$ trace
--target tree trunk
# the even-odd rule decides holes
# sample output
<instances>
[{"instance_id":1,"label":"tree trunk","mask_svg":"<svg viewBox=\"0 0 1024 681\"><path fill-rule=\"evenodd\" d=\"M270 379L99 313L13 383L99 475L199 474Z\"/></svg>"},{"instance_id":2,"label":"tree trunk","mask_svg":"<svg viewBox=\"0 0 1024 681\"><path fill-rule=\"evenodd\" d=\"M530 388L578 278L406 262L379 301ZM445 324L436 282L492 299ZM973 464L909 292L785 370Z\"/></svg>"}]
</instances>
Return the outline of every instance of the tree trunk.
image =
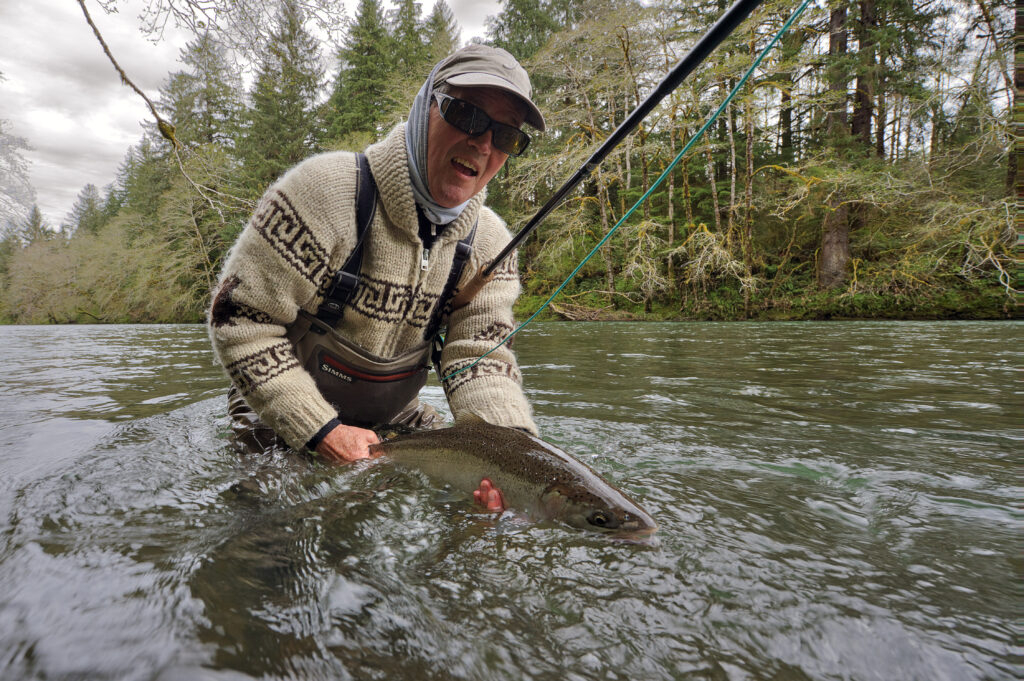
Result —
<instances>
[{"instance_id":1,"label":"tree trunk","mask_svg":"<svg viewBox=\"0 0 1024 681\"><path fill-rule=\"evenodd\" d=\"M601 230L601 236L607 234L610 229L610 223L608 210L610 203L610 197L600 167L597 170L597 180L599 188L598 195L600 206ZM616 274L612 247L601 248L603 258L605 265L605 273L606 287L609 292L609 298L612 298L611 294L615 289L615 283Z\"/></svg>"},{"instance_id":2,"label":"tree trunk","mask_svg":"<svg viewBox=\"0 0 1024 681\"><path fill-rule=\"evenodd\" d=\"M793 146L793 136L792 99L791 92L793 85L791 73L780 74L782 84L779 119L781 131L780 138L779 156L783 163L792 163L795 157Z\"/></svg>"},{"instance_id":3,"label":"tree trunk","mask_svg":"<svg viewBox=\"0 0 1024 681\"><path fill-rule=\"evenodd\" d=\"M748 101L746 108L746 116L745 135L746 169L744 183L745 194L744 198L745 208L743 236L743 248L744 260L748 273L753 267L753 250L752 239L753 217L752 205L754 164L753 141L755 132L753 103ZM753 53L753 43L750 49Z\"/></svg>"},{"instance_id":4,"label":"tree trunk","mask_svg":"<svg viewBox=\"0 0 1024 681\"><path fill-rule=\"evenodd\" d=\"M735 123L733 112L733 107L731 103L727 108L727 126L730 157L730 183L729 204L727 220L727 228L726 247L731 253L733 249L733 244L735 237L735 218L738 211L738 207L736 198L737 178L738 171L736 154Z\"/></svg>"},{"instance_id":5,"label":"tree trunk","mask_svg":"<svg viewBox=\"0 0 1024 681\"><path fill-rule=\"evenodd\" d=\"M1011 111L1018 112L1016 99L1024 86L1024 33L1024 14L1018 6L1015 18L1015 29L1014 48L1016 57L1014 77L1015 81L1015 87L1011 89L1013 100L1011 104ZM1006 180L1006 191L1008 195L1018 194L1017 181L1021 155L1020 151L1021 144L1020 135L1011 133L1011 137ZM1019 131L1019 126L1015 123L1012 127Z\"/></svg>"},{"instance_id":6,"label":"tree trunk","mask_svg":"<svg viewBox=\"0 0 1024 681\"><path fill-rule=\"evenodd\" d=\"M837 189L829 198L827 207L828 211L823 221L823 232L817 276L819 285L824 288L831 288L839 285L844 281L850 257L849 240L849 208ZM841 3L831 11L829 53L834 60L829 69L829 89L833 96L834 104L828 115L828 134L831 144L838 149L843 146L846 133L846 99L847 77L844 71L835 64L835 59L846 53L847 45L846 12L845 5Z\"/></svg>"},{"instance_id":7,"label":"tree trunk","mask_svg":"<svg viewBox=\"0 0 1024 681\"><path fill-rule=\"evenodd\" d=\"M666 273L671 291L675 288L675 275L674 260L670 252L674 249L677 230L676 225L674 200L675 192L675 172L669 172L667 193L668 197L667 213L668 223L667 245L670 254L666 257ZM678 136L677 126L679 110L678 92L673 92L669 100L670 104L669 138L670 142L670 156L674 159L676 155L676 144ZM661 34L661 42L666 70L670 70L673 66L667 39L664 34Z\"/></svg>"},{"instance_id":8,"label":"tree trunk","mask_svg":"<svg viewBox=\"0 0 1024 681\"><path fill-rule=\"evenodd\" d=\"M675 172L670 172L668 178L668 187L667 191L668 197L667 213L668 223L667 245L670 252L674 247L676 229L675 220L674 195L675 191ZM670 154L674 160L676 154L676 104L673 97L671 102L670 139ZM674 280L674 272L673 259L670 254L667 258L666 269L667 277L671 285Z\"/></svg>"},{"instance_id":9,"label":"tree trunk","mask_svg":"<svg viewBox=\"0 0 1024 681\"><path fill-rule=\"evenodd\" d=\"M789 68L778 75L780 95L779 123L780 129L780 138L779 155L782 163L790 163L795 160L794 139L793 99L792 92L795 85L793 69ZM788 65L790 61L796 59L806 38L805 32L798 27L794 27L781 38L781 61Z\"/></svg>"},{"instance_id":10,"label":"tree trunk","mask_svg":"<svg viewBox=\"0 0 1024 681\"><path fill-rule=\"evenodd\" d=\"M1014 80L1011 76L1009 66L1001 49L991 8L986 4L985 0L977 0L978 6L993 42L993 54L999 65L1001 76L1004 81L1008 103L1012 108L1015 98L1015 87ZM1021 87L1021 71L1019 50L1024 28L1024 19L1018 4L1015 20L1015 54L1017 54L1016 65L1016 89Z\"/></svg>"},{"instance_id":11,"label":"tree trunk","mask_svg":"<svg viewBox=\"0 0 1024 681\"><path fill-rule=\"evenodd\" d=\"M893 130L891 148L891 162L895 163L900 157L900 143L902 135L903 105L902 97L898 97L894 111Z\"/></svg>"},{"instance_id":12,"label":"tree trunk","mask_svg":"<svg viewBox=\"0 0 1024 681\"><path fill-rule=\"evenodd\" d=\"M823 288L831 288L839 286L845 281L847 268L850 258L849 233L849 223L850 213L848 204L840 203L839 198L835 197L828 201L828 211L824 221L821 255L818 265L818 283Z\"/></svg>"},{"instance_id":13,"label":"tree trunk","mask_svg":"<svg viewBox=\"0 0 1024 681\"><path fill-rule=\"evenodd\" d=\"M599 239L609 232L610 226L609 208L611 203L610 190L599 165L596 169L596 195L598 199L601 224L601 233ZM609 292L609 299L613 290L616 274L612 248L601 248L605 269L606 288ZM595 131L598 129L593 105L589 97L584 92L583 101L591 130Z\"/></svg>"},{"instance_id":14,"label":"tree trunk","mask_svg":"<svg viewBox=\"0 0 1024 681\"><path fill-rule=\"evenodd\" d=\"M714 162L710 147L710 143L705 144L706 170L712 202L714 220L716 233L721 234L722 228L720 211L717 188L715 178L715 173Z\"/></svg>"},{"instance_id":15,"label":"tree trunk","mask_svg":"<svg viewBox=\"0 0 1024 681\"><path fill-rule=\"evenodd\" d=\"M887 121L887 94L886 90L888 83L886 56L880 52L878 58L879 76L876 84L877 90L875 124L875 154L878 159L884 161L886 157L885 146L885 141Z\"/></svg>"},{"instance_id":16,"label":"tree trunk","mask_svg":"<svg viewBox=\"0 0 1024 681\"><path fill-rule=\"evenodd\" d=\"M689 171L688 169L689 157L684 157L680 164L683 187L683 199L684 210L686 218L686 227L689 228L695 224L694 219L691 194L689 180ZM683 139L689 139L685 130L684 130Z\"/></svg>"},{"instance_id":17,"label":"tree trunk","mask_svg":"<svg viewBox=\"0 0 1024 681\"><path fill-rule=\"evenodd\" d=\"M874 30L877 24L876 15L875 0L860 0L860 20L857 25L858 53L859 68L854 99L854 108L851 123L851 134L866 150L872 147L871 130L876 85L875 42Z\"/></svg>"},{"instance_id":18,"label":"tree trunk","mask_svg":"<svg viewBox=\"0 0 1024 681\"><path fill-rule=\"evenodd\" d=\"M885 149L885 135L887 122L886 99L884 91L879 93L877 101L877 110L875 128L875 155L880 159L884 160L886 156Z\"/></svg>"},{"instance_id":19,"label":"tree trunk","mask_svg":"<svg viewBox=\"0 0 1024 681\"><path fill-rule=\"evenodd\" d=\"M847 125L847 110L846 106L847 82L846 73L841 65L836 65L833 61L829 68L829 90L835 99L828 113L827 131L833 141L844 133ZM847 50L846 7L840 0L840 4L830 12L830 27L829 56L834 57L846 54Z\"/></svg>"},{"instance_id":20,"label":"tree trunk","mask_svg":"<svg viewBox=\"0 0 1024 681\"><path fill-rule=\"evenodd\" d=\"M638 107L643 100L639 87L639 81L632 62L631 43L631 38L627 29L623 28L619 34L620 45L629 76L629 80L632 85L633 107ZM641 189L645 191L649 185L649 162L646 144L648 134L642 122L636 128L636 135L640 143L641 179ZM650 220L650 202L643 202L644 220Z\"/></svg>"}]
</instances>

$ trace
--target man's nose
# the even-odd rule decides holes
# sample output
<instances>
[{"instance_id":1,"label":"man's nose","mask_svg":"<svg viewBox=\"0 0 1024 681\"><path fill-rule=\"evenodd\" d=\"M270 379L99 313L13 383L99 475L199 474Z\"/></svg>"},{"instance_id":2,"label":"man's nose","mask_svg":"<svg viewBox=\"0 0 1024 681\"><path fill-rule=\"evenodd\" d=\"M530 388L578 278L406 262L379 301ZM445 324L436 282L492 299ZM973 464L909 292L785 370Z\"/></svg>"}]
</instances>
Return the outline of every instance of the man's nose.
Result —
<instances>
[{"instance_id":1,"label":"man's nose","mask_svg":"<svg viewBox=\"0 0 1024 681\"><path fill-rule=\"evenodd\" d=\"M492 145L493 131L489 129L479 135L469 137L469 142L473 147L478 149L482 153L490 152Z\"/></svg>"}]
</instances>

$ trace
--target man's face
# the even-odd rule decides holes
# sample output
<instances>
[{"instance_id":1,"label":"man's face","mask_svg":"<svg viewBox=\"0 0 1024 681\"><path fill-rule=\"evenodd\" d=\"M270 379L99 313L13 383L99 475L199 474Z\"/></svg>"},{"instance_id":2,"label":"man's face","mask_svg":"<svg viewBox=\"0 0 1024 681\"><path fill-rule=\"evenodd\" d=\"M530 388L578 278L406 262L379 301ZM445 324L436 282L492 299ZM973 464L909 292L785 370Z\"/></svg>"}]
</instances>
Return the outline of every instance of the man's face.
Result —
<instances>
[{"instance_id":1,"label":"man's face","mask_svg":"<svg viewBox=\"0 0 1024 681\"><path fill-rule=\"evenodd\" d=\"M492 146L492 130L474 138L442 120L435 100L431 104L428 129L427 164L427 180L433 199L441 206L451 208L468 200L482 190L504 164L507 155ZM525 120L524 106L513 96L496 88L453 88L448 92L451 96L468 101L484 110L493 120L520 128Z\"/></svg>"}]
</instances>

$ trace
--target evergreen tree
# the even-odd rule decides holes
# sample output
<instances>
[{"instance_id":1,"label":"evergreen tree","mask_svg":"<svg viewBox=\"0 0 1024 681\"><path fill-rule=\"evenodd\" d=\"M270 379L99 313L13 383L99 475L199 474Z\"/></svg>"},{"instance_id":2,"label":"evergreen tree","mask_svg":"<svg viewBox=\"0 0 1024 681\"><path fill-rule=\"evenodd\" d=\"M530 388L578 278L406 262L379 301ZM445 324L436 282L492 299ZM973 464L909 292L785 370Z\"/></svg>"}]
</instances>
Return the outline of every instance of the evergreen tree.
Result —
<instances>
[{"instance_id":1,"label":"evergreen tree","mask_svg":"<svg viewBox=\"0 0 1024 681\"><path fill-rule=\"evenodd\" d=\"M27 245L48 241L54 238L55 232L46 225L42 214L37 205L33 205L28 214L21 222L19 226L19 236L23 243Z\"/></svg>"},{"instance_id":2,"label":"evergreen tree","mask_svg":"<svg viewBox=\"0 0 1024 681\"><path fill-rule=\"evenodd\" d=\"M248 190L253 195L258 195L287 169L319 149L317 129L316 102L323 75L317 42L304 27L304 16L294 0L283 0L275 29L259 57L258 68L251 96L251 108L246 112L244 129L238 143L238 153L243 165L243 173Z\"/></svg>"},{"instance_id":3,"label":"evergreen tree","mask_svg":"<svg viewBox=\"0 0 1024 681\"><path fill-rule=\"evenodd\" d=\"M437 0L425 21L425 29L428 43L427 62L432 65L452 52L459 46L460 30L451 9L444 0Z\"/></svg>"},{"instance_id":4,"label":"evergreen tree","mask_svg":"<svg viewBox=\"0 0 1024 681\"><path fill-rule=\"evenodd\" d=\"M1013 18L1005 3L889 0L831 0L804 15L695 149L566 290L568 314L584 318L654 310L681 318L864 316L1003 316L1015 314L1014 246L1011 148ZM262 191L279 173L317 148L313 122L319 70L315 44L302 30L295 0L288 1L279 14L272 41L250 41L261 53L249 111L232 137L239 87L223 50L200 30L160 95L187 153L175 158L154 131L129 150L112 187L84 187L68 219L75 236L67 241L46 225L28 178L25 141L11 135L0 120L0 317L5 321L194 321L201 318L221 258L253 209L230 197ZM489 186L488 202L515 228L580 164L722 12L729 0L643 3L632 0L505 0L491 27L494 41L520 56L532 55L527 65L549 128ZM587 178L520 251L528 294L547 293L640 194L722 99L726 91L793 9L781 0L771 0L727 41ZM445 1L437 0L424 22L417 2L401 0L385 15L381 0L361 0L357 20L351 22L326 118L338 124L331 147L362 148L403 115L428 66L457 47L459 30ZM243 192L231 184L244 178L252 184ZM279 0L259 4L266 17Z\"/></svg>"},{"instance_id":5,"label":"evergreen tree","mask_svg":"<svg viewBox=\"0 0 1024 681\"><path fill-rule=\"evenodd\" d=\"M395 49L394 56L394 68L400 74L417 74L429 60L428 44L424 41L423 32L423 23L421 19L421 4L412 0L398 0L396 9L391 13L391 32L394 42Z\"/></svg>"},{"instance_id":6,"label":"evergreen tree","mask_svg":"<svg viewBox=\"0 0 1024 681\"><path fill-rule=\"evenodd\" d=\"M119 169L117 179L119 200L122 207L151 220L144 224L152 224L158 213L161 195L170 187L172 173L177 172L170 165L166 158L158 152L148 137L144 137L136 147L130 148Z\"/></svg>"},{"instance_id":7,"label":"evergreen tree","mask_svg":"<svg viewBox=\"0 0 1024 681\"><path fill-rule=\"evenodd\" d=\"M71 211L69 225L70 231L75 234L96 234L105 222L104 207L98 191L95 185L88 183L80 192Z\"/></svg>"},{"instance_id":8,"label":"evergreen tree","mask_svg":"<svg viewBox=\"0 0 1024 681\"><path fill-rule=\"evenodd\" d=\"M837 156L849 147L848 124L848 95L849 73L847 68L848 36L848 6L846 0L835 0L830 4L829 25L829 47L830 65L828 71L828 89L831 96L827 116L826 138ZM850 225L850 206L839 191L834 191L829 196L822 227L821 254L817 264L817 282L824 288L832 288L841 285L848 275L847 270L851 256L849 237Z\"/></svg>"},{"instance_id":9,"label":"evergreen tree","mask_svg":"<svg viewBox=\"0 0 1024 681\"><path fill-rule=\"evenodd\" d=\"M395 105L394 92L392 80L395 63L394 41L387 29L380 0L360 0L354 21L350 26L339 52L340 70L325 111L325 126L328 139L337 140L351 139L355 133L370 133L372 138Z\"/></svg>"},{"instance_id":10,"label":"evergreen tree","mask_svg":"<svg viewBox=\"0 0 1024 681\"><path fill-rule=\"evenodd\" d=\"M171 75L161 91L159 108L166 112L176 127L176 139L186 147L215 143L224 146L231 146L238 127L243 106L241 98L241 79L229 64L225 48L208 32L189 42L179 58L187 68Z\"/></svg>"},{"instance_id":11,"label":"evergreen tree","mask_svg":"<svg viewBox=\"0 0 1024 681\"><path fill-rule=\"evenodd\" d=\"M120 210L123 204L123 198L115 183L111 183L105 187L105 191L102 205L103 223L105 224L114 218Z\"/></svg>"},{"instance_id":12,"label":"evergreen tree","mask_svg":"<svg viewBox=\"0 0 1024 681\"><path fill-rule=\"evenodd\" d=\"M577 15L577 0L501 0L502 10L497 16L488 17L488 38L493 45L505 49L521 61L528 59L542 47L554 33L571 26Z\"/></svg>"},{"instance_id":13,"label":"evergreen tree","mask_svg":"<svg viewBox=\"0 0 1024 681\"><path fill-rule=\"evenodd\" d=\"M4 308L2 292L7 285L11 264L15 259L21 248L21 244L16 223L9 222L0 226L0 312Z\"/></svg>"}]
</instances>

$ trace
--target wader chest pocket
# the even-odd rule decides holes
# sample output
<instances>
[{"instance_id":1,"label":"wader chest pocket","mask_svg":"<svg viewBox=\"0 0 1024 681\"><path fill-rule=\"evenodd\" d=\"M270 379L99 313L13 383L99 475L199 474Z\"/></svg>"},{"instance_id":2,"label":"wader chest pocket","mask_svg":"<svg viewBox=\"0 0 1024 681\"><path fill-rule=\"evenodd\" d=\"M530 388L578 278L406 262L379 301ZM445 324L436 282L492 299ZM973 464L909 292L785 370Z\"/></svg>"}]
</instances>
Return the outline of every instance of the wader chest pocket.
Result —
<instances>
[{"instance_id":1,"label":"wader chest pocket","mask_svg":"<svg viewBox=\"0 0 1024 681\"><path fill-rule=\"evenodd\" d=\"M364 361L357 365L321 346L316 348L313 357L315 370L308 366L322 394L338 411L342 422L357 424L373 424L388 423L391 419L416 398L420 390L426 383L428 370L425 361L425 356L420 355L413 364L402 367L372 368Z\"/></svg>"},{"instance_id":2,"label":"wader chest pocket","mask_svg":"<svg viewBox=\"0 0 1024 681\"><path fill-rule=\"evenodd\" d=\"M388 423L417 397L420 390L426 383L429 363L430 345L426 344L392 359L384 359L373 355L340 336L307 313L301 311L295 324L290 328L288 336L302 365L313 378L324 398L336 408L342 422L352 425L372 425ZM313 333L311 327L319 327L320 333Z\"/></svg>"}]
</instances>

